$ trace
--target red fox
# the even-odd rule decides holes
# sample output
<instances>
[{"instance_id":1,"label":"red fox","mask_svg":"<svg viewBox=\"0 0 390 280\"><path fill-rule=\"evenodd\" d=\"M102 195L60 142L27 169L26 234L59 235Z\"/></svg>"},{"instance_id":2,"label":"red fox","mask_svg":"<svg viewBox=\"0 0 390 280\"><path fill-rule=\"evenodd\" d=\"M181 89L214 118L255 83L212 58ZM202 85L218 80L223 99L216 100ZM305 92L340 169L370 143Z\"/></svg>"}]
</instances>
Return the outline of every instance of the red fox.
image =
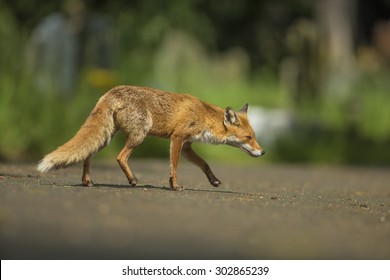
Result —
<instances>
[{"instance_id":1,"label":"red fox","mask_svg":"<svg viewBox=\"0 0 390 280\"><path fill-rule=\"evenodd\" d=\"M110 90L101 97L85 122L73 138L46 156L39 162L37 167L38 171L43 172L65 167L84 160L82 179L82 185L87 186L93 186L90 174L90 164L91 158L108 144L113 136L118 130L122 130L127 137L125 145L116 158L131 186L136 186L137 180L128 165L128 159L135 148L143 142L144 138L148 135L170 138L170 177L169 182L172 190L182 191L183 187L177 183L177 168L181 151L187 159L199 167L205 174L211 185L218 187L221 183L212 172L208 163L195 153L191 146L192 142L200 142L214 144L225 144L239 148L251 156L258 157L265 153L256 140L255 135L247 117L248 104L236 112L230 107L224 109L205 102L189 94L176 94L151 88L131 86L117 86Z\"/></svg>"}]
</instances>

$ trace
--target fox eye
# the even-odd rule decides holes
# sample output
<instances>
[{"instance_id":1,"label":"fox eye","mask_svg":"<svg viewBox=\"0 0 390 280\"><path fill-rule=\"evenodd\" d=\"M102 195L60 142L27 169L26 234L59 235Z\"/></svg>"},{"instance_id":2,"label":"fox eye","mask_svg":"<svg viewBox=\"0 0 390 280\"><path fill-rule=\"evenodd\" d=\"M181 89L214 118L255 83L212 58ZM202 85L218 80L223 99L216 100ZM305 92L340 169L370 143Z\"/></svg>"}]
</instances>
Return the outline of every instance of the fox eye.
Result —
<instances>
[{"instance_id":1,"label":"fox eye","mask_svg":"<svg viewBox=\"0 0 390 280\"><path fill-rule=\"evenodd\" d=\"M251 140L252 138L252 136L248 135L249 136L245 136L245 137L247 140Z\"/></svg>"}]
</instances>

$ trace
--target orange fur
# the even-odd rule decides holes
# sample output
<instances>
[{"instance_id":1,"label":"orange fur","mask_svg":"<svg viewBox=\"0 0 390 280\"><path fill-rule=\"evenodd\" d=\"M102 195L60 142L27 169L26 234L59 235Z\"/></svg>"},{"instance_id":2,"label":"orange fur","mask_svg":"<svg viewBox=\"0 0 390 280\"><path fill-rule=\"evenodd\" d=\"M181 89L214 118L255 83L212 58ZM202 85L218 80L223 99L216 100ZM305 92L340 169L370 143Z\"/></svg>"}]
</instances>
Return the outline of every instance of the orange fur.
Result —
<instances>
[{"instance_id":1,"label":"orange fur","mask_svg":"<svg viewBox=\"0 0 390 280\"><path fill-rule=\"evenodd\" d=\"M259 156L265 153L257 142L253 131L247 118L247 105L236 113L229 107L224 109L205 102L189 94L176 94L150 88L130 86L117 86L102 96L89 116L74 137L66 143L44 157L38 164L38 171L45 172L54 169L66 167L77 162L84 161L84 166L82 180L83 185L91 186L92 182L89 170L90 160L96 153L107 145L117 130L122 130L126 135L127 139L124 147L117 157L117 161L131 185L137 185L137 180L128 165L127 161L132 152L144 139L148 135L158 136L171 139L170 156L170 187L175 190L184 189L177 182L177 168L180 155L182 150L187 159L201 168L213 186L217 186L221 183L215 176L207 163L192 150L191 142L202 142L214 144L225 144L237 147L252 156Z\"/></svg>"}]
</instances>

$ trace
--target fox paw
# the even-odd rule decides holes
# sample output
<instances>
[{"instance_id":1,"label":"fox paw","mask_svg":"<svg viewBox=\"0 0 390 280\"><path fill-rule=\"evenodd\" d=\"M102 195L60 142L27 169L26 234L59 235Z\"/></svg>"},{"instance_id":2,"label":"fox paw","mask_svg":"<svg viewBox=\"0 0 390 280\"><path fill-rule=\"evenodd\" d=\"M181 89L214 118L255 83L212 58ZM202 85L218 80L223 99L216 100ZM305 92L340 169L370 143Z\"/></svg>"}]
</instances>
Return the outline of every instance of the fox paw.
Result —
<instances>
[{"instance_id":1,"label":"fox paw","mask_svg":"<svg viewBox=\"0 0 390 280\"><path fill-rule=\"evenodd\" d=\"M93 181L91 180L86 180L82 182L82 185L88 187L92 187L93 185Z\"/></svg>"},{"instance_id":2,"label":"fox paw","mask_svg":"<svg viewBox=\"0 0 390 280\"><path fill-rule=\"evenodd\" d=\"M135 187L136 186L138 182L137 178L132 178L134 179L129 180L130 185L133 187Z\"/></svg>"},{"instance_id":3,"label":"fox paw","mask_svg":"<svg viewBox=\"0 0 390 280\"><path fill-rule=\"evenodd\" d=\"M184 190L183 186L180 185L176 183L176 179L173 179L173 178L171 175L169 179L169 184L172 190L177 191L182 191Z\"/></svg>"},{"instance_id":4,"label":"fox paw","mask_svg":"<svg viewBox=\"0 0 390 280\"><path fill-rule=\"evenodd\" d=\"M215 178L211 180L210 179L210 184L215 187L219 187L220 184L221 186L221 181L216 178Z\"/></svg>"},{"instance_id":5,"label":"fox paw","mask_svg":"<svg viewBox=\"0 0 390 280\"><path fill-rule=\"evenodd\" d=\"M183 191L184 189L184 187L180 185L176 184L174 185L172 185L171 188L173 191Z\"/></svg>"}]
</instances>

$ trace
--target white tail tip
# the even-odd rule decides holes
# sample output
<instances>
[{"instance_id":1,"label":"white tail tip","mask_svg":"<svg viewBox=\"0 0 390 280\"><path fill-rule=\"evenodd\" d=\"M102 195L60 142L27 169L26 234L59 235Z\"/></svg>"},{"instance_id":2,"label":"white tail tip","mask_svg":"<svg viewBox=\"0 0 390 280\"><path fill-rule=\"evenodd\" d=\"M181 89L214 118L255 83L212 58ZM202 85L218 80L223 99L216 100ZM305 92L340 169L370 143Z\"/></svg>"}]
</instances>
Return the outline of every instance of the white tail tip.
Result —
<instances>
[{"instance_id":1,"label":"white tail tip","mask_svg":"<svg viewBox=\"0 0 390 280\"><path fill-rule=\"evenodd\" d=\"M40 172L46 172L50 171L54 167L53 163L49 160L45 158L43 159L38 163L37 170Z\"/></svg>"}]
</instances>

